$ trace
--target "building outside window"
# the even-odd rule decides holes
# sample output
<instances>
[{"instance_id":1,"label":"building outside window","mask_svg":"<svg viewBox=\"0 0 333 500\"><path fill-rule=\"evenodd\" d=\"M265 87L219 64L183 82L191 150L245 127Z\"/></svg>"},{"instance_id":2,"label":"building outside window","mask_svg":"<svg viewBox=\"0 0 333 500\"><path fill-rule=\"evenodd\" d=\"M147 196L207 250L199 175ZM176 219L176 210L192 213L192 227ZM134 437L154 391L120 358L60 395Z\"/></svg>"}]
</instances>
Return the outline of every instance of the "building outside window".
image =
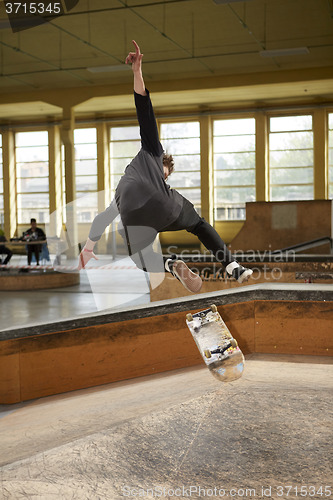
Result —
<instances>
[{"instance_id":1,"label":"building outside window","mask_svg":"<svg viewBox=\"0 0 333 500\"><path fill-rule=\"evenodd\" d=\"M299 116L277 117L270 118L269 144L269 167L270 189L270 201L310 200L314 198L313 143L312 115L301 115Z\"/></svg>"},{"instance_id":2,"label":"building outside window","mask_svg":"<svg viewBox=\"0 0 333 500\"><path fill-rule=\"evenodd\" d=\"M333 113L328 114L329 135L328 144L328 170L329 195L329 199L333 199Z\"/></svg>"},{"instance_id":3,"label":"building outside window","mask_svg":"<svg viewBox=\"0 0 333 500\"><path fill-rule=\"evenodd\" d=\"M77 222L92 222L98 212L97 176L97 132L95 128L74 129L75 166L76 191L77 205Z\"/></svg>"},{"instance_id":4,"label":"building outside window","mask_svg":"<svg viewBox=\"0 0 333 500\"><path fill-rule=\"evenodd\" d=\"M49 164L48 135L48 131L35 131L33 132L19 132L15 134L15 149L16 167L17 189L17 218L19 224L29 224L31 218L36 218L38 223L45 223L49 222Z\"/></svg>"},{"instance_id":5,"label":"building outside window","mask_svg":"<svg viewBox=\"0 0 333 500\"><path fill-rule=\"evenodd\" d=\"M141 147L141 143L139 126L121 126L119 127L111 127L110 132L110 178L111 194L113 198L116 188L121 177L124 173L126 166L129 164L139 151Z\"/></svg>"},{"instance_id":6,"label":"building outside window","mask_svg":"<svg viewBox=\"0 0 333 500\"><path fill-rule=\"evenodd\" d=\"M167 182L170 186L178 191L192 203L200 215L201 209L201 183L200 160L200 124L197 120L192 122L184 122L162 123L160 129L161 143L166 153L173 155L175 166L175 172L168 178Z\"/></svg>"},{"instance_id":7,"label":"building outside window","mask_svg":"<svg viewBox=\"0 0 333 500\"><path fill-rule=\"evenodd\" d=\"M215 220L245 220L245 203L255 201L255 118L241 118L239 119L229 119L215 120L213 129L214 173L214 216Z\"/></svg>"}]
</instances>

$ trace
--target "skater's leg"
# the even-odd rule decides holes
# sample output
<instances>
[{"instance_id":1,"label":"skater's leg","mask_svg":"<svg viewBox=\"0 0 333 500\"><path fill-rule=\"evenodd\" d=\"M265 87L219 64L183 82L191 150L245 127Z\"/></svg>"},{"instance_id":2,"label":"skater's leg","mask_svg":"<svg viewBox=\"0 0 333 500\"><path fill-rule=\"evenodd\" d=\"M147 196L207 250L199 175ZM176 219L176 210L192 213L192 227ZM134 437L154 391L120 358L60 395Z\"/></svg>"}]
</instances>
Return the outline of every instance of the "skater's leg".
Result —
<instances>
[{"instance_id":1,"label":"skater's leg","mask_svg":"<svg viewBox=\"0 0 333 500\"><path fill-rule=\"evenodd\" d=\"M246 281L252 273L252 269L247 269L240 265L234 258L224 242L214 228L203 218L202 219L188 200L184 198L184 202L183 209L177 221L164 230L178 230L185 229L189 232L197 236L198 238L205 247L212 252L216 260L224 265L228 274L234 277L240 283Z\"/></svg>"},{"instance_id":2,"label":"skater's leg","mask_svg":"<svg viewBox=\"0 0 333 500\"><path fill-rule=\"evenodd\" d=\"M186 230L196 235L206 248L212 252L218 262L221 262L229 275L233 277L240 283L248 280L253 273L253 271L240 265L234 258L224 242L213 227L202 218L195 226Z\"/></svg>"},{"instance_id":3,"label":"skater's leg","mask_svg":"<svg viewBox=\"0 0 333 500\"><path fill-rule=\"evenodd\" d=\"M202 218L196 225L195 227L186 229L191 233L195 234L204 246L213 253L217 261L222 263L228 274L236 279L240 284L248 280L253 273L251 269L246 268L239 264L234 258L224 242L213 227Z\"/></svg>"},{"instance_id":4,"label":"skater's leg","mask_svg":"<svg viewBox=\"0 0 333 500\"><path fill-rule=\"evenodd\" d=\"M235 261L231 253L228 249L225 243L214 228L202 218L201 218L199 222L193 227L187 229L187 231L197 236L200 241L206 248L212 252L217 261L222 263L225 268L231 263Z\"/></svg>"}]
</instances>

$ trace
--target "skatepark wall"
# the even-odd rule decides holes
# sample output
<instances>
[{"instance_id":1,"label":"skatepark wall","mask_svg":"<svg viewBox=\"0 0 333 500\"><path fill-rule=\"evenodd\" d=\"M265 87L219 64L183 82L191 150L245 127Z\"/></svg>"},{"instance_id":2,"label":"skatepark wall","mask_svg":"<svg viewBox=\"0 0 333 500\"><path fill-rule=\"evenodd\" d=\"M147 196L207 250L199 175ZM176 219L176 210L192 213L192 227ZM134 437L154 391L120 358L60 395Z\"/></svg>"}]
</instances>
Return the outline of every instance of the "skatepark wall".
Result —
<instances>
[{"instance_id":1,"label":"skatepark wall","mask_svg":"<svg viewBox=\"0 0 333 500\"><path fill-rule=\"evenodd\" d=\"M186 314L200 311L215 303L220 313L245 355L253 353L282 354L299 354L315 356L332 356L333 291L330 285L270 285L245 286L241 289L208 293L202 295L168 300L146 306L139 306L101 315L97 315L45 325L39 325L3 332L0 344L0 404L8 404L157 373L204 364L185 322Z\"/></svg>"}]
</instances>

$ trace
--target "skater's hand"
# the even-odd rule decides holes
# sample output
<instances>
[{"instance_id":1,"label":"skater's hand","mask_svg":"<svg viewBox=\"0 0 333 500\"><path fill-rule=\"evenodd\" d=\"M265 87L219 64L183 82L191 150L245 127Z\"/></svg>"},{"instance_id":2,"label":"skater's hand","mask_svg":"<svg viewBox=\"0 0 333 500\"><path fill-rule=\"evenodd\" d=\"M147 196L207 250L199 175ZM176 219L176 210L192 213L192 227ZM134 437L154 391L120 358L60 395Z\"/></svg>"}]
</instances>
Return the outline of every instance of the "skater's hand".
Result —
<instances>
[{"instance_id":1,"label":"skater's hand","mask_svg":"<svg viewBox=\"0 0 333 500\"><path fill-rule=\"evenodd\" d=\"M133 72L140 71L141 69L141 64L143 56L143 54L141 54L140 49L137 43L133 40L132 41L135 47L135 52L129 52L128 56L126 58L125 63L128 64L132 64L132 68Z\"/></svg>"},{"instance_id":2,"label":"skater's hand","mask_svg":"<svg viewBox=\"0 0 333 500\"><path fill-rule=\"evenodd\" d=\"M87 263L93 258L96 260L99 260L97 256L95 255L93 251L88 251L84 249L83 249L80 254L79 257L79 261L78 270L84 269Z\"/></svg>"}]
</instances>

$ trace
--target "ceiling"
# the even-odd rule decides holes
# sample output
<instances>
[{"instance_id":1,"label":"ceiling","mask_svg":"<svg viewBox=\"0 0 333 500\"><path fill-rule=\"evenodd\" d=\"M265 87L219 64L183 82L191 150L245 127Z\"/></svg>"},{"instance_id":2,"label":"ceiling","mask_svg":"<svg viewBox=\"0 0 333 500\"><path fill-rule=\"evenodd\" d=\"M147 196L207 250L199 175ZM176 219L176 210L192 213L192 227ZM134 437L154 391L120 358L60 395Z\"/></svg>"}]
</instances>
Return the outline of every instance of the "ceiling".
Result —
<instances>
[{"instance_id":1,"label":"ceiling","mask_svg":"<svg viewBox=\"0 0 333 500\"><path fill-rule=\"evenodd\" d=\"M138 41L144 56L144 74L146 85L154 91L154 102L162 110L198 106L203 109L238 106L266 105L292 102L313 103L333 102L333 0L261 0L233 1L218 4L219 0L61 0L66 14L39 25L27 27L28 18L21 19L24 29L18 28L19 14L9 22L4 2L0 0L0 120L18 116L55 116L61 112L61 97L66 89L84 89L83 96L76 108L77 114L124 112L134 106L129 92L132 82L131 70L123 63L128 52L132 48L131 39ZM275 56L264 51L291 49L297 48L307 52L294 55L281 52ZM49 99L51 90L54 97Z\"/></svg>"}]
</instances>

